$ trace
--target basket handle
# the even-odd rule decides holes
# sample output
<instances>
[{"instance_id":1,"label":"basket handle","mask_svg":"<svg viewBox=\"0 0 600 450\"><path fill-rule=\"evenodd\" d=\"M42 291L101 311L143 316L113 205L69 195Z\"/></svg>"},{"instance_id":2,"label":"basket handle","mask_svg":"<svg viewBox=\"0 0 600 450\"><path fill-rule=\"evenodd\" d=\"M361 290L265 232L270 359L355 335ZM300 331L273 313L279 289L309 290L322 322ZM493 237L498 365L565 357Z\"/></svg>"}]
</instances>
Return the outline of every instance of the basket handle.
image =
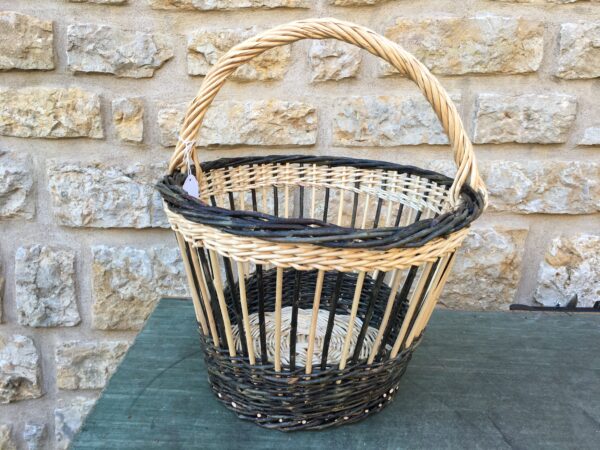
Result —
<instances>
[{"instance_id":1,"label":"basket handle","mask_svg":"<svg viewBox=\"0 0 600 450\"><path fill-rule=\"evenodd\" d=\"M169 162L169 173L184 169L186 165L186 151L191 151L191 156L198 174L200 169L194 145L204 117L211 103L228 77L241 65L270 49L307 38L318 39L332 38L356 45L385 60L393 66L402 74L416 83L433 108L440 121L453 149L454 159L458 169L450 190L450 202L457 202L464 182L481 193L487 205L487 192L478 170L471 142L467 135L455 106L439 82L422 63L395 43L369 29L352 23L330 18L318 18L301 20L278 26L252 37L233 47L217 61L205 77L198 94L190 104L186 113L178 142Z\"/></svg>"}]
</instances>

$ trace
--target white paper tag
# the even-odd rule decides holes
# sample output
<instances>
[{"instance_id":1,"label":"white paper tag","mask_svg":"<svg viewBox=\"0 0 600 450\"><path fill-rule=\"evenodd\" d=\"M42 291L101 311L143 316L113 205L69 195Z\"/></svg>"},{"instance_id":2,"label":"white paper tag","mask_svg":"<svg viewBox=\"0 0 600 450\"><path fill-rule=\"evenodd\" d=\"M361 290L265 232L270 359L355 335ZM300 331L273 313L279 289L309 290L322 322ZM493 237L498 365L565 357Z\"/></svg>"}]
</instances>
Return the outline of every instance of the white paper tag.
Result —
<instances>
[{"instance_id":1,"label":"white paper tag","mask_svg":"<svg viewBox=\"0 0 600 450\"><path fill-rule=\"evenodd\" d=\"M183 187L184 192L185 191L191 196L195 198L199 198L199 191L198 182L196 178L193 174L189 174L186 179L182 187Z\"/></svg>"}]
</instances>

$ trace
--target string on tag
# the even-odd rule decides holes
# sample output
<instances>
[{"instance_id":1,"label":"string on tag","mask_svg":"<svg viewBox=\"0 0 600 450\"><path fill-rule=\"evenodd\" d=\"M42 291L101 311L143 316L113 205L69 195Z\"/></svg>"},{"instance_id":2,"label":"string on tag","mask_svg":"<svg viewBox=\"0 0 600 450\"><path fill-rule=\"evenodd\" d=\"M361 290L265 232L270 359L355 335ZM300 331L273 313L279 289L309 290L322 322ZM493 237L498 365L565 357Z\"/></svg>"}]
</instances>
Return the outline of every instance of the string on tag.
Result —
<instances>
[{"instance_id":1,"label":"string on tag","mask_svg":"<svg viewBox=\"0 0 600 450\"><path fill-rule=\"evenodd\" d=\"M180 142L184 145L183 157L185 162L187 171L186 172L188 175L192 173L192 169L191 169L193 161L192 160L192 151L194 147L195 141L191 140L186 140L179 137L178 140Z\"/></svg>"},{"instance_id":2,"label":"string on tag","mask_svg":"<svg viewBox=\"0 0 600 450\"><path fill-rule=\"evenodd\" d=\"M192 152L194 147L195 141L191 141L185 140L178 138L179 142L181 142L184 146L184 153L183 155L186 167L187 176L183 184L182 188L191 196L195 198L199 198L199 185L197 180L192 171L192 166L193 162L192 157Z\"/></svg>"}]
</instances>

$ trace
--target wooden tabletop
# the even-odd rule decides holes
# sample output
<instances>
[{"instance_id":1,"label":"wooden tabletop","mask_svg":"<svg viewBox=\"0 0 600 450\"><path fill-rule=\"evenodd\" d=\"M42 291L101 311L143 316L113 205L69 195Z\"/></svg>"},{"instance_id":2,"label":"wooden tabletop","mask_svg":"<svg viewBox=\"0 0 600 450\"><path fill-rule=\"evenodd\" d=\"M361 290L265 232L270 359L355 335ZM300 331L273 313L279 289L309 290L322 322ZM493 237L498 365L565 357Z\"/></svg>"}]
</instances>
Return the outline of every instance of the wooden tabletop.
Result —
<instances>
[{"instance_id":1,"label":"wooden tabletop","mask_svg":"<svg viewBox=\"0 0 600 450\"><path fill-rule=\"evenodd\" d=\"M533 313L436 311L400 385L400 391L389 407L359 423L322 431L286 433L265 429L238 419L216 401L208 385L191 302L178 299L163 299L142 331L84 425L72 448L79 449L399 449L441 448L600 449L600 314Z\"/></svg>"}]
</instances>

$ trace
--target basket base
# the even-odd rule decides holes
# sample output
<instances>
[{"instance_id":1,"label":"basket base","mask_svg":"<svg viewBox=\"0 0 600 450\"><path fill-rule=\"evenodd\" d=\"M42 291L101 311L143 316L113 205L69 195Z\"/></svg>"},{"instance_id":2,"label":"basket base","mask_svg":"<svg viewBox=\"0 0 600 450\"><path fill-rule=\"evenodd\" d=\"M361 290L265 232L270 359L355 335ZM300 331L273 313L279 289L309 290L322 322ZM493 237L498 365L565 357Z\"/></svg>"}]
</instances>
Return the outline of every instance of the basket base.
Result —
<instances>
[{"instance_id":1,"label":"basket base","mask_svg":"<svg viewBox=\"0 0 600 450\"><path fill-rule=\"evenodd\" d=\"M262 427L284 431L323 429L355 422L381 410L391 402L399 387L400 379L405 372L415 346L400 354L395 359L369 365L365 363L340 370L333 367L307 375L303 370L275 372L272 366L251 366L242 358L230 356L203 338L210 385L220 402L242 419L252 421Z\"/></svg>"}]
</instances>

